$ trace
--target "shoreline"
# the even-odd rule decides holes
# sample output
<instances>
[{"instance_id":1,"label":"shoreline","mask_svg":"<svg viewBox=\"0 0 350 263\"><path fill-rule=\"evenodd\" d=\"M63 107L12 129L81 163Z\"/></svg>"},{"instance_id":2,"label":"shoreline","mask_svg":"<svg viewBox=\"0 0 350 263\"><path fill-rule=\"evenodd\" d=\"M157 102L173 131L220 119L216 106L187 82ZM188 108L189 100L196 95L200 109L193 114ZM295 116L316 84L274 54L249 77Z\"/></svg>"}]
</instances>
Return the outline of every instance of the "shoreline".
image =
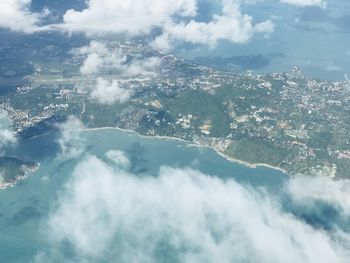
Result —
<instances>
[{"instance_id":1,"label":"shoreline","mask_svg":"<svg viewBox=\"0 0 350 263\"><path fill-rule=\"evenodd\" d=\"M25 180L33 173L34 173L39 170L40 166L40 163L35 163L34 167L30 168L26 168L23 175L19 175L13 180L15 181L10 182L6 182L0 183L0 190L4 190L6 189L15 187L20 181L24 181Z\"/></svg>"},{"instance_id":2,"label":"shoreline","mask_svg":"<svg viewBox=\"0 0 350 263\"><path fill-rule=\"evenodd\" d=\"M186 144L186 146L191 147L211 149L212 150L223 158L230 162L238 164L254 169L259 168L259 167L272 169L283 173L290 177L292 176L285 169L267 164L263 163L251 163L231 157L220 151L212 146L196 144L190 141L183 139L175 137L167 136L162 136L158 135L154 136L148 135L143 135L134 130L120 128L118 127L99 127L95 128L86 128L78 130L84 132L103 130L112 130L110 131L116 130L121 132L134 134L140 138L145 139L157 139L173 141L177 141ZM53 133L60 132L58 131L50 131L45 133L38 135L33 136L29 138L23 140L29 140L43 136Z\"/></svg>"},{"instance_id":3,"label":"shoreline","mask_svg":"<svg viewBox=\"0 0 350 263\"><path fill-rule=\"evenodd\" d=\"M210 149L212 150L228 161L242 165L254 169L261 167L266 168L273 169L283 173L289 176L290 177L291 176L287 171L282 168L263 163L251 163L240 160L229 156L218 150L214 147L213 146L199 145L187 140L175 137L167 136L158 136L160 135L153 136L143 135L134 130L124 129L117 127L101 127L99 128L86 128L81 130L83 131L87 131L110 130L116 130L121 132L130 133L134 134L140 138L147 139L159 139L164 140L177 141L183 143L184 143L189 147L193 147Z\"/></svg>"}]
</instances>

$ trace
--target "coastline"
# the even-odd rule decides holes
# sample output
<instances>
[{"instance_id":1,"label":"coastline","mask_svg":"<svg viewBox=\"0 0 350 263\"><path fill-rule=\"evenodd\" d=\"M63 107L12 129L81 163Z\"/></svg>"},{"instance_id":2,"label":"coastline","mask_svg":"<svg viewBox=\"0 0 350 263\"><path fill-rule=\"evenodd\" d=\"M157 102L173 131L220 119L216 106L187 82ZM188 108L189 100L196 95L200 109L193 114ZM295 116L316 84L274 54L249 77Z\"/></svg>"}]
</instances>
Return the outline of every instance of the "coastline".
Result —
<instances>
[{"instance_id":1,"label":"coastline","mask_svg":"<svg viewBox=\"0 0 350 263\"><path fill-rule=\"evenodd\" d=\"M118 127L99 127L95 128L84 128L79 131L85 132L103 130L115 130L126 133L130 133L135 135L143 139L159 139L164 140L175 141L186 144L186 146L191 147L211 149L212 150L223 158L230 162L238 164L254 169L261 167L276 170L285 174L290 177L292 176L285 169L267 164L263 163L251 163L231 157L220 151L216 148L212 146L196 144L190 141L183 139L175 137L167 136L161 136L157 135L155 136L143 135L134 130L120 128ZM50 131L45 133L33 136L29 138L23 140L29 140L50 134L51 133L55 133L59 131Z\"/></svg>"},{"instance_id":2,"label":"coastline","mask_svg":"<svg viewBox=\"0 0 350 263\"><path fill-rule=\"evenodd\" d=\"M140 138L150 140L148 139L175 141L185 144L185 146L190 147L203 148L212 150L226 160L230 162L245 166L254 169L261 167L265 167L271 169L281 172L285 174L289 177L293 177L287 171L281 168L273 166L268 164L260 163L249 163L229 156L219 150L213 146L203 145L197 144L187 140L175 137L167 136L161 136L157 135L155 136L143 135L134 130L124 129L117 127L100 127L96 128L86 128L78 130L84 132L104 130L111 130L111 131L115 130L120 132L127 133L135 135ZM8 182L0 183L0 190L14 187L19 181L24 180L32 173L36 172L40 168L40 163L37 163L35 169L28 169L23 176L18 176L14 182ZM59 131L51 131L24 139L25 140L29 140L33 139L53 133L57 132Z\"/></svg>"},{"instance_id":3,"label":"coastline","mask_svg":"<svg viewBox=\"0 0 350 263\"><path fill-rule=\"evenodd\" d=\"M34 166L30 168L26 168L23 175L19 175L13 180L15 181L10 182L6 182L0 183L0 190L8 189L9 188L13 188L17 183L26 179L33 173L34 173L39 170L40 166L40 163L35 163L35 165Z\"/></svg>"},{"instance_id":4,"label":"coastline","mask_svg":"<svg viewBox=\"0 0 350 263\"><path fill-rule=\"evenodd\" d=\"M81 130L83 131L87 131L110 130L116 130L121 132L130 133L134 134L140 138L147 139L159 139L164 140L177 141L185 144L189 147L193 147L210 149L214 151L222 157L228 161L242 165L254 169L261 167L272 169L276 170L285 174L289 176L290 177L291 176L287 171L282 168L263 163L249 163L229 156L212 146L202 145L196 144L190 141L183 139L175 137L167 136L161 136L157 135L155 136L151 136L143 135L134 130L124 129L117 127L100 127L98 128L86 128Z\"/></svg>"},{"instance_id":5,"label":"coastline","mask_svg":"<svg viewBox=\"0 0 350 263\"><path fill-rule=\"evenodd\" d=\"M218 154L227 160L236 163L238 163L247 167L255 169L261 167L272 169L279 171L283 173L284 173L290 177L291 176L287 171L282 168L273 166L268 164L262 163L249 163L232 157L228 156L225 154L219 151L218 151L213 147L208 147L212 149Z\"/></svg>"}]
</instances>

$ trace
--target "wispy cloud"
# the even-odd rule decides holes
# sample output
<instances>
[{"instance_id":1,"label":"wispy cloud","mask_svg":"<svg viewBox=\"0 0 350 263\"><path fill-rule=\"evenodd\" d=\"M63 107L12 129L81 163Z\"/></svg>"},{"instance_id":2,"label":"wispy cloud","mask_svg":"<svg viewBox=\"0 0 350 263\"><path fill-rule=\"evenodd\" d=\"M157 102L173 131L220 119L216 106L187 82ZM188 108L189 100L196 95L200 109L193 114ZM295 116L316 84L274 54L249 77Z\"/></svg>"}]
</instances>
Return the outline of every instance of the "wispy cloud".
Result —
<instances>
[{"instance_id":1,"label":"wispy cloud","mask_svg":"<svg viewBox=\"0 0 350 263\"><path fill-rule=\"evenodd\" d=\"M17 142L16 134L10 128L11 121L6 111L0 110L0 156L1 156L5 154L5 148L12 145L16 144Z\"/></svg>"},{"instance_id":2,"label":"wispy cloud","mask_svg":"<svg viewBox=\"0 0 350 263\"><path fill-rule=\"evenodd\" d=\"M348 90L350 91L350 78L348 73L345 73L344 76L345 80L345 84Z\"/></svg>"},{"instance_id":3,"label":"wispy cloud","mask_svg":"<svg viewBox=\"0 0 350 263\"><path fill-rule=\"evenodd\" d=\"M60 132L60 136L57 141L60 147L60 152L57 157L61 159L73 159L78 157L84 152L85 148L85 143L81 136L81 132L84 128L83 123L79 119L74 116L69 116L65 122L57 125Z\"/></svg>"},{"instance_id":4,"label":"wispy cloud","mask_svg":"<svg viewBox=\"0 0 350 263\"><path fill-rule=\"evenodd\" d=\"M342 72L343 70L342 68L334 63L335 62L331 60L327 60L322 63L322 66L325 70L333 72L335 71L339 71Z\"/></svg>"},{"instance_id":5,"label":"wispy cloud","mask_svg":"<svg viewBox=\"0 0 350 263\"><path fill-rule=\"evenodd\" d=\"M107 154L118 162L117 166L109 165L94 156L87 157L77 166L71 179L62 193L47 222L47 229L52 247L56 249L54 253L58 253L63 244L70 244L74 252L75 262L107 261L117 257L119 262L158 262L165 258L179 262L260 262L264 263L295 262L315 263L344 262L350 256L348 247L349 233L341 230L327 231L313 227L301 219L284 210L279 200L266 192L241 185L233 180L224 180L206 175L200 172L189 169L175 169L163 166L157 177L149 176L138 177L119 164L120 160L125 161L125 155L118 153ZM304 181L291 181L291 185L287 187L289 194L305 197L310 189L312 193L324 191L325 183L331 183L329 193L339 191L337 184L330 181L318 182L311 178ZM52 260L53 254L43 251L38 257L43 262ZM302 200L307 207L310 201L306 198Z\"/></svg>"},{"instance_id":6,"label":"wispy cloud","mask_svg":"<svg viewBox=\"0 0 350 263\"><path fill-rule=\"evenodd\" d=\"M281 3L285 3L288 4L302 7L313 6L317 6L322 8L326 8L327 6L327 1L325 0L280 0Z\"/></svg>"},{"instance_id":7,"label":"wispy cloud","mask_svg":"<svg viewBox=\"0 0 350 263\"><path fill-rule=\"evenodd\" d=\"M110 160L116 165L122 168L127 169L129 168L131 164L130 161L124 152L117 150L111 150L107 152L106 155L108 158Z\"/></svg>"}]
</instances>

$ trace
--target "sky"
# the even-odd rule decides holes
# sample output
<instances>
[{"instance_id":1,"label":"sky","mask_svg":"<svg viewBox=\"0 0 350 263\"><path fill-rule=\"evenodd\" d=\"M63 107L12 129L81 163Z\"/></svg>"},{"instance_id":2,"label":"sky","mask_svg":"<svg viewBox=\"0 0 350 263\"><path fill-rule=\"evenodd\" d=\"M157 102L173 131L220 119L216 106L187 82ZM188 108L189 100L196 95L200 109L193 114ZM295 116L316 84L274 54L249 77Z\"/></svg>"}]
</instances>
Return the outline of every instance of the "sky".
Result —
<instances>
[{"instance_id":1,"label":"sky","mask_svg":"<svg viewBox=\"0 0 350 263\"><path fill-rule=\"evenodd\" d=\"M347 11L350 7L349 1L343 0L216 0L157 0L153 1L137 0L117 1L113 0L63 1L31 0L3 0L0 5L0 27L28 34L40 31L56 31L74 34L83 33L91 38L121 35L126 38L147 37L150 46L163 51L235 71L251 69L261 72L287 71L295 65L299 66L307 75L327 79L344 80L344 74L350 71L349 59L350 51L347 44L349 40L350 16ZM227 59L220 62L211 63L216 56Z\"/></svg>"}]
</instances>

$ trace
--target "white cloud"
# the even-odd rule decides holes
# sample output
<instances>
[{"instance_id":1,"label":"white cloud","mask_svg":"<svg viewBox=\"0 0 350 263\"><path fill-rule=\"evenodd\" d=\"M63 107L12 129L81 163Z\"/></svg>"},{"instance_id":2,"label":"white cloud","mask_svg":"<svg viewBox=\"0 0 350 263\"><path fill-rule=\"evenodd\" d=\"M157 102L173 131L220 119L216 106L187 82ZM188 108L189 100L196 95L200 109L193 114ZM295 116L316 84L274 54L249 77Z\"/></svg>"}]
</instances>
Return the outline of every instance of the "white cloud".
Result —
<instances>
[{"instance_id":1,"label":"white cloud","mask_svg":"<svg viewBox=\"0 0 350 263\"><path fill-rule=\"evenodd\" d=\"M323 68L328 71L332 72L337 71L343 71L343 69L339 66L334 63L335 62L331 60L327 60L322 63Z\"/></svg>"},{"instance_id":2,"label":"white cloud","mask_svg":"<svg viewBox=\"0 0 350 263\"><path fill-rule=\"evenodd\" d=\"M148 33L154 28L161 27L167 22L171 20L173 16L177 15L182 16L194 16L196 13L197 5L196 0L155 0L151 1L143 0L126 0L122 1L106 0L88 0L88 8L82 11L68 10L64 16L64 27L69 30L86 32L91 34L112 33L127 33L133 35Z\"/></svg>"},{"instance_id":3,"label":"white cloud","mask_svg":"<svg viewBox=\"0 0 350 263\"><path fill-rule=\"evenodd\" d=\"M132 91L129 89L124 88L120 86L120 83L116 80L112 80L110 83L109 81L102 78L98 78L97 81L96 86L92 88L90 95L92 99L97 101L102 104L112 104L116 102L124 103L129 100L132 95Z\"/></svg>"},{"instance_id":4,"label":"white cloud","mask_svg":"<svg viewBox=\"0 0 350 263\"><path fill-rule=\"evenodd\" d=\"M84 152L85 148L85 143L80 134L84 127L83 123L79 119L74 116L69 116L65 122L57 125L60 131L60 137L57 141L60 147L60 152L57 157L61 159L73 159L78 157Z\"/></svg>"},{"instance_id":5,"label":"white cloud","mask_svg":"<svg viewBox=\"0 0 350 263\"><path fill-rule=\"evenodd\" d=\"M161 65L161 59L158 57L149 57L151 58L141 59L135 59L128 64L126 64L126 66L124 70L124 74L127 76L138 76L140 75L153 77L157 75L157 71L158 71Z\"/></svg>"},{"instance_id":6,"label":"white cloud","mask_svg":"<svg viewBox=\"0 0 350 263\"><path fill-rule=\"evenodd\" d=\"M104 43L96 41L91 41L90 45L72 50L73 55L84 60L80 69L82 75L114 74L125 80L129 79L136 76L151 77L155 77L161 65L161 59L158 57L143 58L139 55L131 54L128 58L121 48L108 48ZM133 90L122 87L121 82L116 79L109 81L101 77L99 77L96 82L96 86L85 86L81 88L89 93L91 98L102 104L112 104L116 102L124 103L129 100L133 93Z\"/></svg>"},{"instance_id":7,"label":"white cloud","mask_svg":"<svg viewBox=\"0 0 350 263\"><path fill-rule=\"evenodd\" d=\"M6 111L0 110L0 156L4 155L4 148L8 146L13 145L17 143L17 139L15 133L9 128L11 121Z\"/></svg>"},{"instance_id":8,"label":"white cloud","mask_svg":"<svg viewBox=\"0 0 350 263\"><path fill-rule=\"evenodd\" d=\"M344 75L345 81L345 85L349 86L348 87L349 90L350 86L350 78L348 74L349 73L345 73Z\"/></svg>"},{"instance_id":9,"label":"white cloud","mask_svg":"<svg viewBox=\"0 0 350 263\"><path fill-rule=\"evenodd\" d=\"M107 48L105 44L101 42L95 41L91 41L90 45L79 48L72 51L75 56L83 56L84 60L83 64L80 69L80 70L83 75L87 75L103 73L110 72L112 69L115 73L120 74L125 77L131 77L140 75L147 76L155 76L160 66L161 62L160 58L156 57L145 58L133 57L129 62L127 57L120 48Z\"/></svg>"},{"instance_id":10,"label":"white cloud","mask_svg":"<svg viewBox=\"0 0 350 263\"><path fill-rule=\"evenodd\" d=\"M340 213L346 218L350 218L350 180L334 180L330 177L320 176L313 177L300 175L291 180L287 186L287 190L294 203L302 206L306 205L309 206L317 201L321 201L325 203L332 204L340 209Z\"/></svg>"},{"instance_id":11,"label":"white cloud","mask_svg":"<svg viewBox=\"0 0 350 263\"><path fill-rule=\"evenodd\" d=\"M99 69L103 64L104 62L100 56L96 53L92 53L88 55L80 69L81 74L85 75L89 75L98 73Z\"/></svg>"},{"instance_id":12,"label":"white cloud","mask_svg":"<svg viewBox=\"0 0 350 263\"><path fill-rule=\"evenodd\" d=\"M326 8L327 6L327 1L323 0L280 0L281 3L284 3L293 5L302 7L311 6L318 6L322 8Z\"/></svg>"},{"instance_id":13,"label":"white cloud","mask_svg":"<svg viewBox=\"0 0 350 263\"><path fill-rule=\"evenodd\" d=\"M170 260L174 257L178 262L231 262L292 263L297 262L310 263L347 262L349 251L344 242L350 241L348 233L341 232L342 240L338 239L338 233L328 232L314 228L287 212L283 211L277 200L263 192L240 185L233 180L224 180L208 176L190 169L176 169L163 167L157 177L147 176L141 177L131 174L117 166L113 168L94 156L85 158L76 168L73 176L60 196L57 206L53 209L48 221L48 231L52 246L59 250L61 244L68 242L75 251L76 262L85 262L107 261L117 257L119 262L159 262L162 256ZM303 196L308 189L302 184L292 186ZM52 261L51 254L43 252L39 256L44 262ZM322 183L314 187L325 187Z\"/></svg>"},{"instance_id":14,"label":"white cloud","mask_svg":"<svg viewBox=\"0 0 350 263\"><path fill-rule=\"evenodd\" d=\"M6 28L17 31L22 31L28 33L34 32L39 29L38 24L40 22L40 18L48 14L48 10L46 9L41 13L33 13L29 10L31 2L31 0L0 0L0 27Z\"/></svg>"},{"instance_id":15,"label":"white cloud","mask_svg":"<svg viewBox=\"0 0 350 263\"><path fill-rule=\"evenodd\" d=\"M214 48L220 40L227 40L236 43L244 43L248 41L257 33L269 34L274 31L274 25L270 19L263 22L255 24L253 22L253 18L247 15L243 15L240 10L240 1L224 1L223 6L222 14L213 16L212 20L208 22L198 22L194 20L190 20L190 22L173 23L165 25L163 35L157 37L153 44L155 47L166 50L171 48L173 41L180 40L196 44L206 44Z\"/></svg>"},{"instance_id":16,"label":"white cloud","mask_svg":"<svg viewBox=\"0 0 350 263\"><path fill-rule=\"evenodd\" d=\"M116 150L111 150L107 152L106 155L108 158L109 159L117 165L125 169L129 168L130 166L130 160L129 160L124 152Z\"/></svg>"},{"instance_id":17,"label":"white cloud","mask_svg":"<svg viewBox=\"0 0 350 263\"><path fill-rule=\"evenodd\" d=\"M343 71L343 69L339 66L334 63L335 62L331 60L327 60L323 62L321 63L323 64L321 64L324 69L328 71L334 72L335 71Z\"/></svg>"},{"instance_id":18,"label":"white cloud","mask_svg":"<svg viewBox=\"0 0 350 263\"><path fill-rule=\"evenodd\" d=\"M126 61L126 57L122 56L119 51L120 50L115 50L115 52L109 51L106 46L102 43L97 41L91 41L89 46L85 46L74 50L72 53L76 56L84 56L85 58L84 62L80 69L80 70L83 75L98 74L101 70L106 69L120 67Z\"/></svg>"},{"instance_id":19,"label":"white cloud","mask_svg":"<svg viewBox=\"0 0 350 263\"><path fill-rule=\"evenodd\" d=\"M39 26L41 18L48 15L48 10L44 9L42 13L32 13L29 9L32 0L3 0L0 4L0 27L4 27L25 32L33 32L37 30L63 30L73 32L84 32L91 35L118 34L125 34L129 36L142 35L147 35L155 29L162 31L161 37L157 38L154 45L163 49L170 49L169 45L176 40L200 44L205 44L213 46L220 40L227 40L236 43L243 43L248 41L257 33L268 34L272 32L274 28L273 23L269 20L255 24L252 17L241 13L240 7L242 3L252 3L248 0L217 0L218 4L222 5L222 11L212 17L210 21L204 22L198 22L198 0L155 0L151 2L147 0L126 0L122 1L108 0L88 0L86 9L79 11L71 9L65 13L62 24ZM98 63L96 55L90 55L88 63Z\"/></svg>"},{"instance_id":20,"label":"white cloud","mask_svg":"<svg viewBox=\"0 0 350 263\"><path fill-rule=\"evenodd\" d=\"M274 31L274 24L269 20L255 24L252 17L241 13L240 7L242 2L249 2L251 1L231 0L221 0L217 2L222 5L222 12L214 15L209 22L198 22L197 16L198 0L155 0L151 2L147 0L127 0L123 1L105 0L100 1L96 0L90 0L88 3L88 8L82 11L69 10L64 17L64 24L59 26L70 31L80 31L90 34L123 33L130 35L137 35L148 34L154 29L160 29L163 34L154 41L153 46L163 49L170 49L172 42L176 41L185 41L198 44L203 44L215 46L218 41L223 40L227 40L236 43L243 43L248 41L257 33L268 34Z\"/></svg>"}]
</instances>

